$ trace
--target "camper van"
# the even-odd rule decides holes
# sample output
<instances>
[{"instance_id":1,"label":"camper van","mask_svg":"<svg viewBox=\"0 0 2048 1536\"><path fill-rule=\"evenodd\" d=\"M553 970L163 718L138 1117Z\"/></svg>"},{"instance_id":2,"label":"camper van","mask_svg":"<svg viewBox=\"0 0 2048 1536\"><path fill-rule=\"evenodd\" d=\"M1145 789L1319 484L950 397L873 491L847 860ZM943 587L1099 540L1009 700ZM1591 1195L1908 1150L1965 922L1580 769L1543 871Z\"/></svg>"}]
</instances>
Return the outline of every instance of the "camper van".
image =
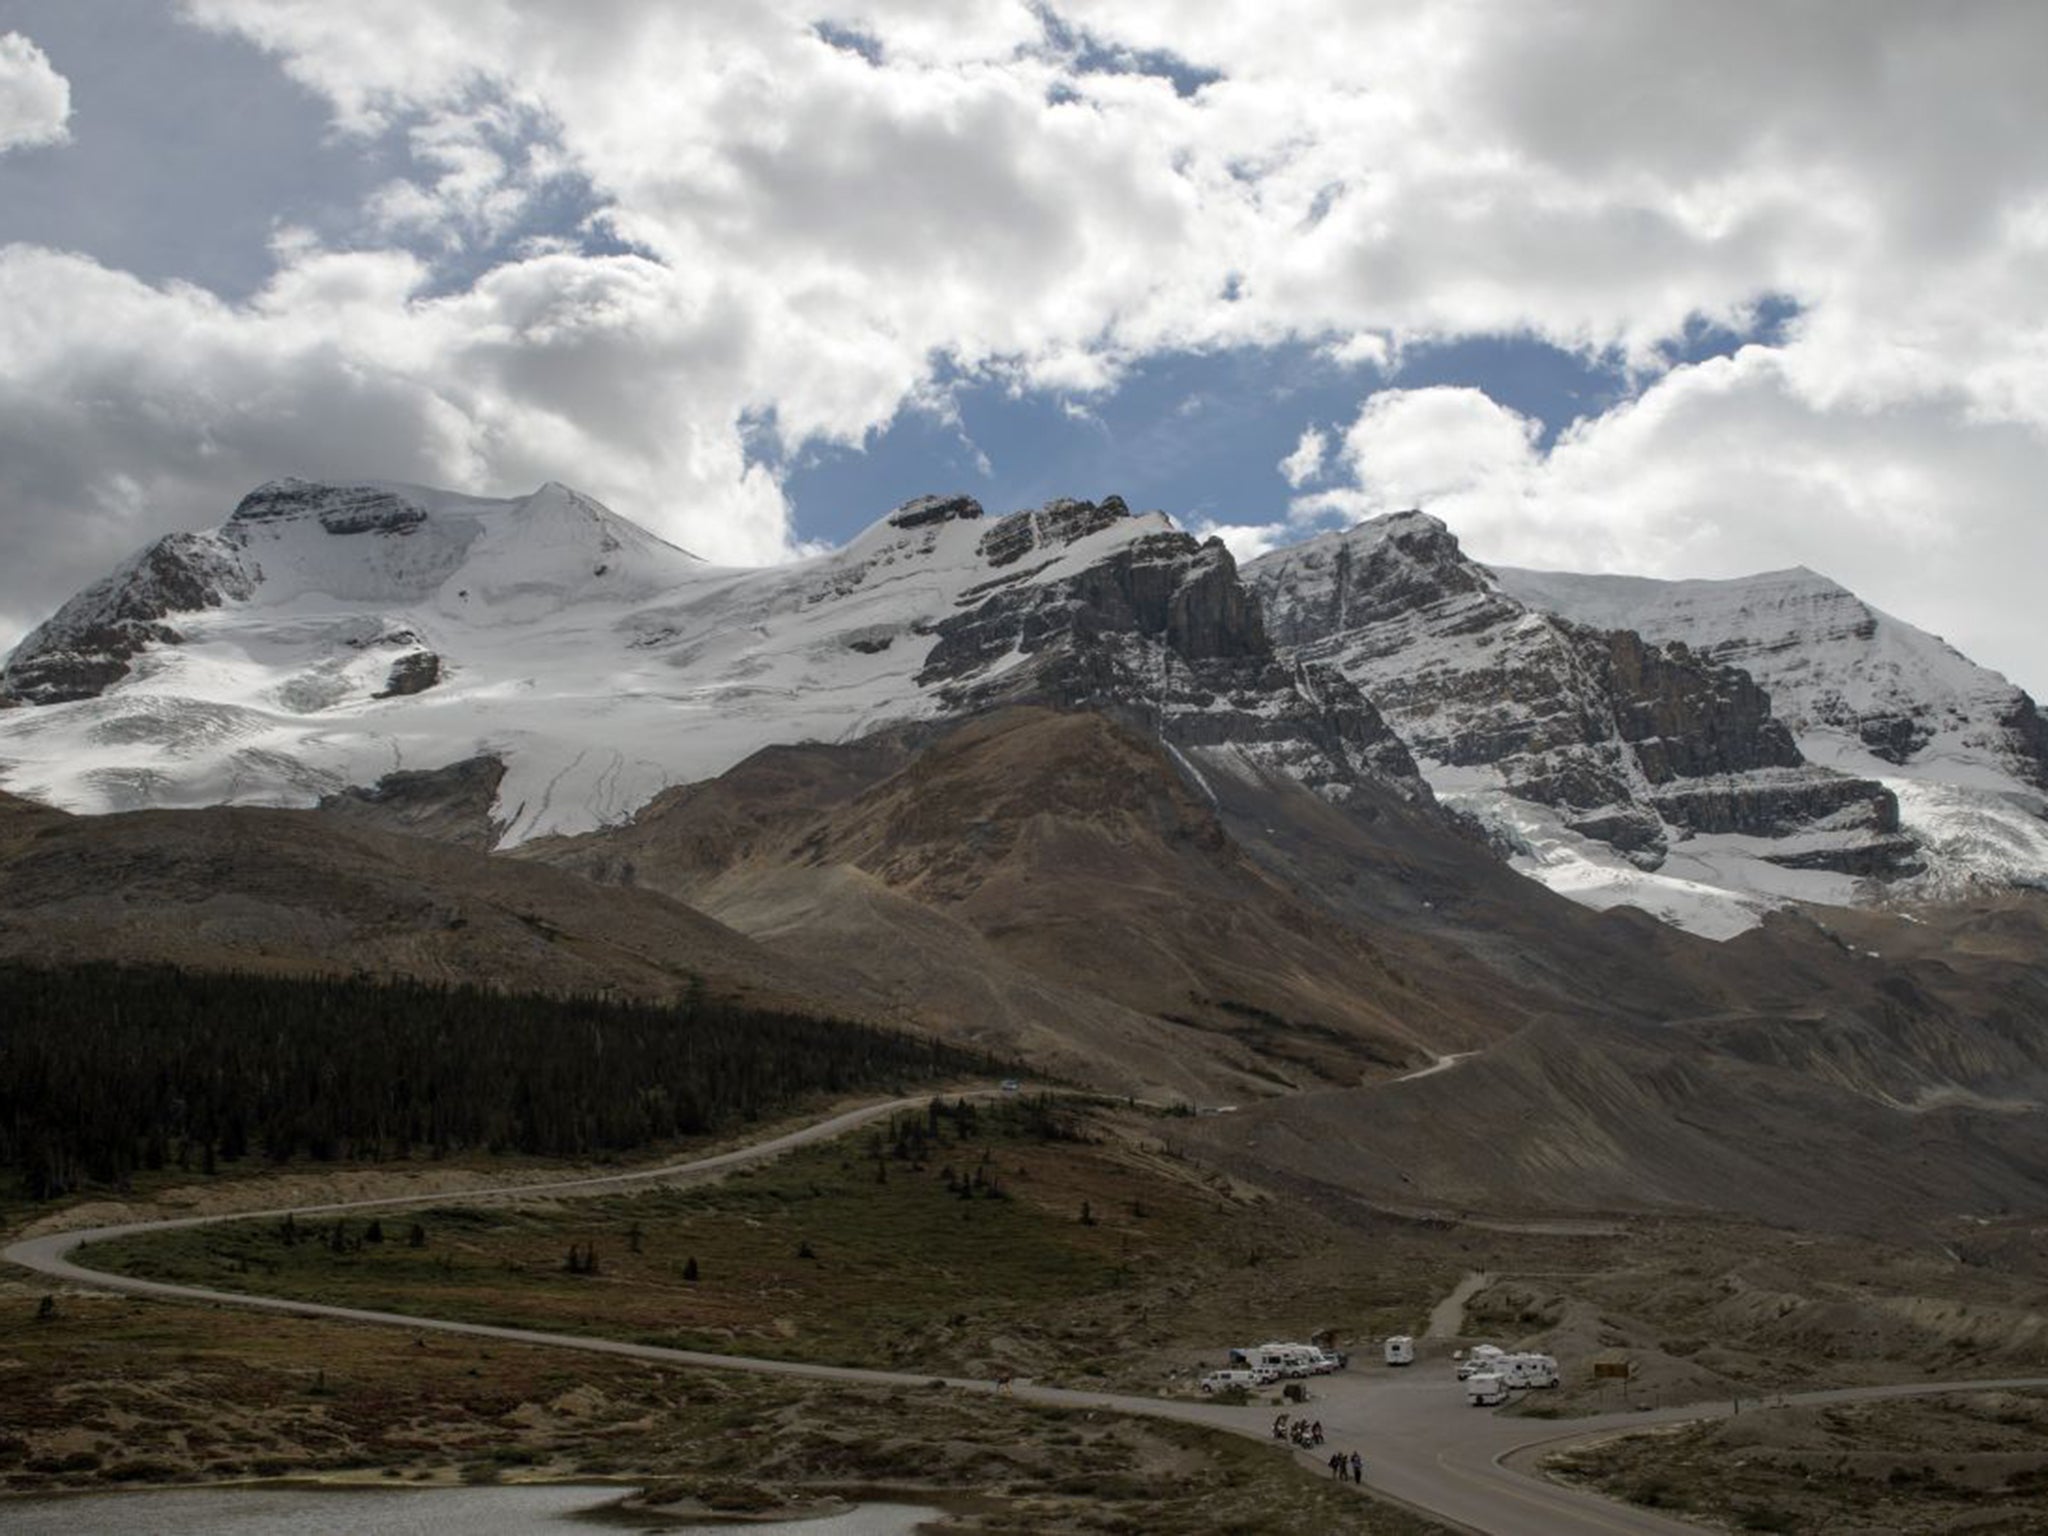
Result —
<instances>
[{"instance_id":1,"label":"camper van","mask_svg":"<svg viewBox=\"0 0 2048 1536\"><path fill-rule=\"evenodd\" d=\"M1474 1347L1458 1364L1456 1372L1458 1379L1465 1380L1482 1371L1492 1370L1496 1362L1503 1357L1504 1351L1495 1346L1483 1344Z\"/></svg>"},{"instance_id":2,"label":"camper van","mask_svg":"<svg viewBox=\"0 0 2048 1536\"><path fill-rule=\"evenodd\" d=\"M1399 1335L1387 1337L1384 1346L1384 1354L1386 1363L1391 1366L1401 1366L1412 1364L1414 1360L1414 1342L1412 1336Z\"/></svg>"},{"instance_id":3,"label":"camper van","mask_svg":"<svg viewBox=\"0 0 2048 1536\"><path fill-rule=\"evenodd\" d=\"M1506 1383L1500 1375L1491 1371L1480 1371L1468 1377L1465 1383L1470 1406L1488 1407L1495 1406L1507 1401L1508 1389Z\"/></svg>"},{"instance_id":4,"label":"camper van","mask_svg":"<svg viewBox=\"0 0 2048 1536\"><path fill-rule=\"evenodd\" d=\"M1558 1384L1557 1363L1553 1357L1540 1354L1524 1353L1502 1356L1491 1364L1509 1388L1555 1388Z\"/></svg>"},{"instance_id":5,"label":"camper van","mask_svg":"<svg viewBox=\"0 0 2048 1536\"><path fill-rule=\"evenodd\" d=\"M1271 1342L1243 1352L1248 1365L1255 1369L1263 1368L1275 1371L1279 1376L1297 1379L1321 1373L1323 1356L1320 1350L1306 1344Z\"/></svg>"},{"instance_id":6,"label":"camper van","mask_svg":"<svg viewBox=\"0 0 2048 1536\"><path fill-rule=\"evenodd\" d=\"M1262 1384L1254 1371L1240 1369L1224 1369L1210 1372L1199 1380L1199 1389L1205 1393L1215 1393L1235 1389L1250 1390Z\"/></svg>"}]
</instances>

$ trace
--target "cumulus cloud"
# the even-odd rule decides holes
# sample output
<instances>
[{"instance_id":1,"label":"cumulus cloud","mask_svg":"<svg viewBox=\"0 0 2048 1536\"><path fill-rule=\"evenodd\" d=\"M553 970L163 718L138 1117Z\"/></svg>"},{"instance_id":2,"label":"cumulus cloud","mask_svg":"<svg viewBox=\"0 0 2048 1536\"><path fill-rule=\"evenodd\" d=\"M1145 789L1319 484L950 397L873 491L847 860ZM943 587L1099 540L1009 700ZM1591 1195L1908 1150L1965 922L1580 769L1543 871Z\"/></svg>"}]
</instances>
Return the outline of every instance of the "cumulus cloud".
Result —
<instances>
[{"instance_id":1,"label":"cumulus cloud","mask_svg":"<svg viewBox=\"0 0 2048 1536\"><path fill-rule=\"evenodd\" d=\"M1547 453L1539 450L1537 424L1471 388L1392 390L1372 395L1344 434L1338 454L1341 483L1291 504L1295 520L1353 520L1418 506L1447 521L1474 557L1497 564L1677 577L1726 577L1803 564L1839 580L1881 608L1941 634L1974 658L2034 687L2045 670L2034 593L2048 561L2048 533L2035 487L2048 483L2048 440L2033 426L1976 413L1960 397L1817 402L1794 354L1753 346L1734 355L1671 371L1634 400L1566 430ZM1262 552L1260 530L1246 530L1245 546Z\"/></svg>"},{"instance_id":2,"label":"cumulus cloud","mask_svg":"<svg viewBox=\"0 0 2048 1536\"><path fill-rule=\"evenodd\" d=\"M753 564L786 552L782 494L762 468L745 465L735 424L744 400L700 387L700 372L718 378L739 338L713 284L683 289L645 258L541 258L499 267L466 292L436 297L422 292L427 270L417 259L393 253L331 253L299 246L251 303L233 306L191 285L153 286L80 257L14 245L0 254L0 472L16 505L29 507L86 575L200 508L199 521L218 520L251 485L288 467L313 476L372 476L503 492L525 491L572 463L580 485L711 558ZM47 593L27 563L10 562L0 586L0 611L16 613Z\"/></svg>"},{"instance_id":3,"label":"cumulus cloud","mask_svg":"<svg viewBox=\"0 0 2048 1536\"><path fill-rule=\"evenodd\" d=\"M10 149L56 144L67 139L71 108L69 80L53 68L45 52L35 43L18 32L0 33L0 154Z\"/></svg>"},{"instance_id":4,"label":"cumulus cloud","mask_svg":"<svg viewBox=\"0 0 2048 1536\"><path fill-rule=\"evenodd\" d=\"M1291 542L1295 531L1289 523L1279 522L1264 524L1230 524L1199 518L1189 529L1199 539L1219 538L1240 565Z\"/></svg>"},{"instance_id":5,"label":"cumulus cloud","mask_svg":"<svg viewBox=\"0 0 2048 1536\"><path fill-rule=\"evenodd\" d=\"M1455 393L1403 390L1327 444L1314 481L1305 438L1287 459L1317 496L1246 513L1240 526L1278 536L1403 498L1458 506L1475 541L1565 562L1786 560L1809 506L1885 578L2026 545L2032 445L2048 428L2048 318L2038 302L2048 245L2048 96L2031 76L2048 49L2048 8L2023 0L1945 7L1867 0L1768 9L1647 0L1621 8L1488 0L1421 9L1403 0L1278 0L1257 9L1136 0L990 0L703 0L688 6L520 0L184 0L190 20L257 45L327 106L346 141L409 147L408 166L361 210L362 248L345 254L280 239L272 282L240 307L41 253L14 253L14 280L73 307L110 288L137 324L193 343L183 372L142 339L38 349L0 353L0 392L42 405L48 439L0 443L0 501L21 515L118 530L210 520L250 477L331 465L508 490L550 476L586 485L628 514L729 559L791 550L780 488L746 455L746 432L856 444L950 377L1089 397L1156 353L1309 341L1343 364L1391 369L1420 342L1514 334L1627 364L1641 397L1538 448L1529 423ZM1702 318L1740 329L1768 296L1791 300L1799 317L1767 355L1670 373L1665 343ZM522 238L535 207L566 183L588 190L575 226ZM375 424L347 443L313 425L336 400Z\"/></svg>"},{"instance_id":6,"label":"cumulus cloud","mask_svg":"<svg viewBox=\"0 0 2048 1536\"><path fill-rule=\"evenodd\" d=\"M1343 515L1360 517L1423 506L1464 526L1505 509L1519 509L1525 501L1541 424L1497 404L1481 391L1466 387L1434 387L1415 390L1392 389L1369 396L1356 420L1346 429L1338 452L1348 483L1294 501L1292 511L1297 520Z\"/></svg>"},{"instance_id":7,"label":"cumulus cloud","mask_svg":"<svg viewBox=\"0 0 2048 1536\"><path fill-rule=\"evenodd\" d=\"M1297 489L1318 478L1322 471L1329 444L1327 435L1318 427L1311 425L1303 429L1295 447L1277 466L1281 475L1289 486Z\"/></svg>"}]
</instances>

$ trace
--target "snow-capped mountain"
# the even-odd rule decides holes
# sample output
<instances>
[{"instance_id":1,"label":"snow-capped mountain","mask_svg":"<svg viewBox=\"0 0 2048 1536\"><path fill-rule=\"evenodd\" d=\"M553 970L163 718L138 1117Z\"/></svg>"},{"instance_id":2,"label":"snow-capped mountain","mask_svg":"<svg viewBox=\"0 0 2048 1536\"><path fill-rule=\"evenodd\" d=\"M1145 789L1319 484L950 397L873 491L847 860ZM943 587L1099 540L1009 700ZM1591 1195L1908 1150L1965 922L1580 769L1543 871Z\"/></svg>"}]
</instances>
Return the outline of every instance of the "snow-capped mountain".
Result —
<instances>
[{"instance_id":1,"label":"snow-capped mountain","mask_svg":"<svg viewBox=\"0 0 2048 1536\"><path fill-rule=\"evenodd\" d=\"M2048 730L2025 693L1811 572L1681 584L1485 569L1433 517L1401 513L1267 555L1240 572L1226 550L1110 496L988 518L970 497L925 497L896 509L838 551L779 567L735 570L700 561L560 484L502 501L386 483L260 486L216 529L164 538L73 599L18 647L0 674L0 784L74 811L219 804L308 805L381 780L438 795L417 773L464 764L463 794L488 800L500 845L621 822L670 784L707 780L766 745L857 739L880 728L1024 701L1105 710L1160 737L1197 785L1281 774L1342 802L1368 783L1427 809L1437 799L1477 820L1518 868L1590 906L1637 905L1700 933L1731 935L1789 899L1848 904L1902 890L1937 895L1974 880L2048 882Z\"/></svg>"},{"instance_id":2,"label":"snow-capped mountain","mask_svg":"<svg viewBox=\"0 0 2048 1536\"><path fill-rule=\"evenodd\" d=\"M1633 630L1653 640L1683 640L1697 655L1741 668L1769 692L1774 715L1785 723L1807 760L1883 784L1899 801L1902 824L1919 842L1926 869L1919 888L1940 895L1978 880L2048 882L2048 725L2027 693L1917 627L1877 610L1817 572L1795 569L1735 579L1674 581L1496 568L1500 590L1527 604L1587 624Z\"/></svg>"},{"instance_id":3,"label":"snow-capped mountain","mask_svg":"<svg viewBox=\"0 0 2048 1536\"><path fill-rule=\"evenodd\" d=\"M1921 857L1915 838L1902 833L1897 792L1848 763L1811 761L1757 679L1693 641L1683 621L1648 632L1592 608L1551 611L1467 558L1440 520L1415 512L1392 515L1272 553L1246 566L1246 580L1261 594L1275 641L1296 658L1331 664L1362 688L1413 752L1439 798L1480 818L1526 872L1591 905L1637 904L1699 932L1738 932L1771 905L1792 898L1846 904L1868 894L1871 882L1914 873Z\"/></svg>"},{"instance_id":4,"label":"snow-capped mountain","mask_svg":"<svg viewBox=\"0 0 2048 1536\"><path fill-rule=\"evenodd\" d=\"M9 709L0 713L0 763L9 789L77 811L226 803L299 805L391 774L487 756L504 762L494 816L505 844L619 821L670 784L707 778L771 743L855 738L881 726L1023 698L1114 709L1145 721L1202 771L1283 772L1337 795L1366 778L1427 799L1405 750L1348 682L1277 660L1225 549L1175 531L1163 514L1132 515L1120 500L1061 503L992 520L969 498L924 498L896 510L837 552L771 569L719 569L671 547L582 495L552 483L524 499L487 500L396 484L261 486L216 530L166 537L72 600L17 648L0 680Z\"/></svg>"}]
</instances>

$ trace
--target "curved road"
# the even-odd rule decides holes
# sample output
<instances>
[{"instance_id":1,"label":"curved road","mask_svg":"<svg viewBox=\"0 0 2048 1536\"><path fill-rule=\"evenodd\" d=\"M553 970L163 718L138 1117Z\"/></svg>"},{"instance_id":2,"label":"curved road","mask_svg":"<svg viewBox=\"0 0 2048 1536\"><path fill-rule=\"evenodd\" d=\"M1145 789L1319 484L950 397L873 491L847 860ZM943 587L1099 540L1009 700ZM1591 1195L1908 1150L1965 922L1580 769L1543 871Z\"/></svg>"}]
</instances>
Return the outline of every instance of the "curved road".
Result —
<instances>
[{"instance_id":1,"label":"curved road","mask_svg":"<svg viewBox=\"0 0 2048 1536\"><path fill-rule=\"evenodd\" d=\"M1463 1529L1509 1536L1699 1536L1701 1528L1546 1482L1519 1469L1539 1448L1614 1431L1725 1416L1731 1405L1715 1404L1540 1422L1479 1413L1465 1406L1462 1389L1439 1373L1369 1369L1319 1379L1307 1412L1321 1419L1329 1447L1361 1450L1372 1490ZM583 1351L671 1365L895 1386L941 1382L960 1390L988 1394L997 1389L987 1381L729 1355L229 1292L117 1275L80 1266L69 1257L82 1244L224 1222L591 1192L639 1183L703 1180L841 1135L898 1110L924 1107L927 1095L865 1105L740 1149L646 1170L546 1182L126 1223L25 1237L0 1250L1 1259L69 1284L164 1300L222 1305ZM1015 1395L1052 1406L1101 1409L1199 1423L1262 1439L1270 1437L1271 1409L1263 1404L1238 1407L1019 1383ZM1962 1390L2048 1387L2048 1377L1811 1392L1784 1397L1786 1403L1844 1402ZM1314 1470L1324 1452L1298 1454Z\"/></svg>"}]
</instances>

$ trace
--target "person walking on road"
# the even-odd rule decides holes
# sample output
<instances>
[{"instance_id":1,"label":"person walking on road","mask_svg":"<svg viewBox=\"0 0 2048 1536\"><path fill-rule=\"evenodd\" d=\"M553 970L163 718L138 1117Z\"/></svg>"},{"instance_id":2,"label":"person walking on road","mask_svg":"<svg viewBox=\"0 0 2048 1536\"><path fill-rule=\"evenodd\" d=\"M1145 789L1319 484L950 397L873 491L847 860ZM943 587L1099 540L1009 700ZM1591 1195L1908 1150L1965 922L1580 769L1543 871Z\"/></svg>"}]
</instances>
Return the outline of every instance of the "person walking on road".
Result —
<instances>
[{"instance_id":1,"label":"person walking on road","mask_svg":"<svg viewBox=\"0 0 2048 1536\"><path fill-rule=\"evenodd\" d=\"M1349 1459L1353 1483L1362 1486L1363 1474L1363 1463L1361 1454L1354 1450ZM1343 1476L1341 1466L1342 1456L1340 1452L1339 1457L1340 1462L1339 1477Z\"/></svg>"}]
</instances>

